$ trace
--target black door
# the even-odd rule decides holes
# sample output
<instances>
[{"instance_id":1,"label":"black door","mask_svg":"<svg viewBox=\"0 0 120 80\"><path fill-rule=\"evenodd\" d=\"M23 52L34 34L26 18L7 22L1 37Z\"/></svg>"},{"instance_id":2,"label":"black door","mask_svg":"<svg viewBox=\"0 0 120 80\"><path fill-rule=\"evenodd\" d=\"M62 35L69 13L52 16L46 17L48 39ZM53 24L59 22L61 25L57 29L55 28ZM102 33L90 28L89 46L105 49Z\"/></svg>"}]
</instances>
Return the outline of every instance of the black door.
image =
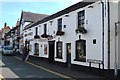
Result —
<instances>
[{"instance_id":1,"label":"black door","mask_svg":"<svg viewBox=\"0 0 120 80\"><path fill-rule=\"evenodd\" d=\"M66 63L67 67L71 67L71 43L67 43L66 45L66 49L67 59L67 65Z\"/></svg>"},{"instance_id":2,"label":"black door","mask_svg":"<svg viewBox=\"0 0 120 80\"><path fill-rule=\"evenodd\" d=\"M49 41L49 61L50 63L54 63L54 57L55 45L55 41Z\"/></svg>"}]
</instances>

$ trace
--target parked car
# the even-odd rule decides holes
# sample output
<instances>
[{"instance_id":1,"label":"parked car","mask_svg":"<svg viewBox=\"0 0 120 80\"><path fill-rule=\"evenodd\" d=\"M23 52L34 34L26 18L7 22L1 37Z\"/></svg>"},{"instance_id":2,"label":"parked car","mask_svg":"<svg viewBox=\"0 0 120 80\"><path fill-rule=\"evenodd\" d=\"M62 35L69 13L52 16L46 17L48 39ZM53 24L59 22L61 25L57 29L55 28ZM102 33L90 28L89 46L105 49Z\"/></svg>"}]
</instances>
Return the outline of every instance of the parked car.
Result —
<instances>
[{"instance_id":1,"label":"parked car","mask_svg":"<svg viewBox=\"0 0 120 80\"><path fill-rule=\"evenodd\" d=\"M1 54L3 50L3 46L1 45L0 45L0 52Z\"/></svg>"},{"instance_id":2,"label":"parked car","mask_svg":"<svg viewBox=\"0 0 120 80\"><path fill-rule=\"evenodd\" d=\"M4 46L3 51L3 55L14 55L13 48L14 47L8 46Z\"/></svg>"}]
</instances>

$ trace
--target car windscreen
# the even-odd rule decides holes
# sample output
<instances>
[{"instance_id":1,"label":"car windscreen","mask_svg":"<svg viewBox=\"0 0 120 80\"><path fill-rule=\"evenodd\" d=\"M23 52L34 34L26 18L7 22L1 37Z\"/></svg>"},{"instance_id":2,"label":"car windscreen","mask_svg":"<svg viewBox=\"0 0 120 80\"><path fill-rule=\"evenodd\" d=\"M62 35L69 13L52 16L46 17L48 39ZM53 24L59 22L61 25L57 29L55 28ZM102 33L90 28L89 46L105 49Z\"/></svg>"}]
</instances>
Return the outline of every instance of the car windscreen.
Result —
<instances>
[{"instance_id":1,"label":"car windscreen","mask_svg":"<svg viewBox=\"0 0 120 80\"><path fill-rule=\"evenodd\" d=\"M13 50L13 47L6 47L3 49L8 50Z\"/></svg>"}]
</instances>

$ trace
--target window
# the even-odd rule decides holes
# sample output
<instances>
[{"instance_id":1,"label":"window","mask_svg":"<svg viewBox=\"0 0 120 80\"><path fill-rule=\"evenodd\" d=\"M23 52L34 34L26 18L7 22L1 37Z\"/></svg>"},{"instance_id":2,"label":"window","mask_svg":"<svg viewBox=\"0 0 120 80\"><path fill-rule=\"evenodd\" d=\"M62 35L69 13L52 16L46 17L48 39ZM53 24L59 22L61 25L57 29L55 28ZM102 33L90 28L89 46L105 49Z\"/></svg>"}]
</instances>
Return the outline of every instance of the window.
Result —
<instances>
[{"instance_id":1,"label":"window","mask_svg":"<svg viewBox=\"0 0 120 80\"><path fill-rule=\"evenodd\" d=\"M56 57L62 59L62 42L58 41L60 42L57 42L56 46L57 44L57 52L56 55L57 53Z\"/></svg>"},{"instance_id":2,"label":"window","mask_svg":"<svg viewBox=\"0 0 120 80\"><path fill-rule=\"evenodd\" d=\"M76 41L76 60L83 61L81 62L86 62L86 41L84 40L80 40Z\"/></svg>"},{"instance_id":3,"label":"window","mask_svg":"<svg viewBox=\"0 0 120 80\"><path fill-rule=\"evenodd\" d=\"M38 33L38 27L36 27L36 36Z\"/></svg>"},{"instance_id":4,"label":"window","mask_svg":"<svg viewBox=\"0 0 120 80\"><path fill-rule=\"evenodd\" d=\"M78 27L84 27L85 21L85 11L84 10L79 12L78 13Z\"/></svg>"},{"instance_id":5,"label":"window","mask_svg":"<svg viewBox=\"0 0 120 80\"><path fill-rule=\"evenodd\" d=\"M39 44L37 43L33 44L35 45L35 51L34 55L39 55Z\"/></svg>"},{"instance_id":6,"label":"window","mask_svg":"<svg viewBox=\"0 0 120 80\"><path fill-rule=\"evenodd\" d=\"M62 31L62 18L61 18L59 19L58 20L58 31Z\"/></svg>"},{"instance_id":7,"label":"window","mask_svg":"<svg viewBox=\"0 0 120 80\"><path fill-rule=\"evenodd\" d=\"M96 44L96 39L93 39L93 44Z\"/></svg>"},{"instance_id":8,"label":"window","mask_svg":"<svg viewBox=\"0 0 120 80\"><path fill-rule=\"evenodd\" d=\"M47 24L44 24L44 34L47 34Z\"/></svg>"}]
</instances>

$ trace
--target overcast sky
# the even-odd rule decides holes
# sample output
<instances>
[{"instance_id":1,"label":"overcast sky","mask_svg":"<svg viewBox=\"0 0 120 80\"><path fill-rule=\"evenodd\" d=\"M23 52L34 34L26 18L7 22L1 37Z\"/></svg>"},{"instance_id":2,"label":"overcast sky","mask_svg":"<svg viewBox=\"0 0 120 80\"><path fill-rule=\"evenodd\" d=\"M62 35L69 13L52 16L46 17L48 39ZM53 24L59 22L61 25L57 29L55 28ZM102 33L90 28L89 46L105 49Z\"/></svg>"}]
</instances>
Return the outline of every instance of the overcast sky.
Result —
<instances>
[{"instance_id":1,"label":"overcast sky","mask_svg":"<svg viewBox=\"0 0 120 80\"><path fill-rule=\"evenodd\" d=\"M50 15L55 13L68 7L76 3L82 1L80 0L15 0L17 1L13 0L2 0L2 4L0 1L0 29L3 28L5 22L6 22L8 26L13 27L11 26L15 26L17 20L20 18L21 13L22 9L23 11L27 11L35 13L46 14Z\"/></svg>"}]
</instances>

